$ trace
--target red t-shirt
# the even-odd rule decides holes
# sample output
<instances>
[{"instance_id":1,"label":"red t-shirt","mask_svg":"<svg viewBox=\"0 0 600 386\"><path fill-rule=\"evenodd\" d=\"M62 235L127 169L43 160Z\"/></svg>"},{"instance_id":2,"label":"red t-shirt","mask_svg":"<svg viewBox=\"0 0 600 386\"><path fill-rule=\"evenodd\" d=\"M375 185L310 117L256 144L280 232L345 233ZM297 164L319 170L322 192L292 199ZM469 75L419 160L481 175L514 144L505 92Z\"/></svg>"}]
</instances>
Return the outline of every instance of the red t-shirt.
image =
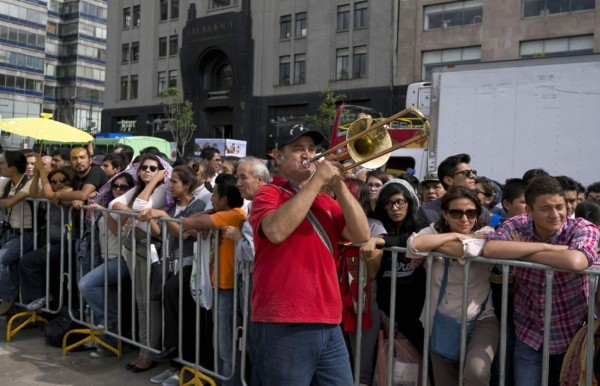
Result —
<instances>
[{"instance_id":1,"label":"red t-shirt","mask_svg":"<svg viewBox=\"0 0 600 386\"><path fill-rule=\"evenodd\" d=\"M334 258L319 237L310 221L306 217L294 232L283 242L275 244L268 240L261 230L261 222L266 215L275 210L292 197L278 186L283 186L288 191L293 192L287 181L279 177L275 177L272 184L264 185L254 196L249 220L253 230L255 247L255 262L253 274L252 309L252 321L259 322L292 323L314 323L337 324L341 323L342 305ZM334 256L338 254L337 246L346 223L339 204L329 196L320 192L313 203L311 210L328 234L334 249Z\"/></svg>"}]
</instances>

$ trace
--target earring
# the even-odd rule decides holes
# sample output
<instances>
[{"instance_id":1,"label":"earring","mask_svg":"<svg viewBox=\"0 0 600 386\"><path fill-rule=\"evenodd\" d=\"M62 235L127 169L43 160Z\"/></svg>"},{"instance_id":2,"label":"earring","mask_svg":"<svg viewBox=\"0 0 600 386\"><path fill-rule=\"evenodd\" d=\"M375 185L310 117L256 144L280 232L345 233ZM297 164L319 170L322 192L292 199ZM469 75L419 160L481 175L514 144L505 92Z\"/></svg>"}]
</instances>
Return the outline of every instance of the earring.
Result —
<instances>
[{"instance_id":1,"label":"earring","mask_svg":"<svg viewBox=\"0 0 600 386\"><path fill-rule=\"evenodd\" d=\"M445 225L448 226L449 226L449 223L447 219L445 221Z\"/></svg>"}]
</instances>

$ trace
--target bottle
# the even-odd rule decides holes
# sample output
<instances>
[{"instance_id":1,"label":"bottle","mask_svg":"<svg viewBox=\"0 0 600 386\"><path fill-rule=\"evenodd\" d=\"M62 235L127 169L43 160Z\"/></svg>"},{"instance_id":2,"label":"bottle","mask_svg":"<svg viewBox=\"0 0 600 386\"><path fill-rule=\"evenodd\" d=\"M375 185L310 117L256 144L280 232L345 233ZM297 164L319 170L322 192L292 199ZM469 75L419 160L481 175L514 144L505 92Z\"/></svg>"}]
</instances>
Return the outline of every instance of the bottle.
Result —
<instances>
[{"instance_id":1,"label":"bottle","mask_svg":"<svg viewBox=\"0 0 600 386\"><path fill-rule=\"evenodd\" d=\"M85 323L90 324L91 324L91 309L89 304L85 306L84 317L84 319Z\"/></svg>"}]
</instances>

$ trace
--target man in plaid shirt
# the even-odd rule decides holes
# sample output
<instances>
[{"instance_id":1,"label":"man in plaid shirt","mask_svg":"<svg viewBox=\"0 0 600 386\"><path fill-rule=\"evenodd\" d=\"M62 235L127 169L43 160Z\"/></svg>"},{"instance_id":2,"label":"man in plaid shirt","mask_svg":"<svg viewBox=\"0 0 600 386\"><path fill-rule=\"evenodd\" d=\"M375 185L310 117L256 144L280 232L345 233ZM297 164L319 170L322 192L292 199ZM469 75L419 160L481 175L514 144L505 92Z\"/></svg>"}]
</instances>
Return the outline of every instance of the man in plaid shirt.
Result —
<instances>
[{"instance_id":1,"label":"man in plaid shirt","mask_svg":"<svg viewBox=\"0 0 600 386\"><path fill-rule=\"evenodd\" d=\"M484 257L504 259L515 259L544 264L567 271L579 271L587 268L596 260L599 235L598 228L584 219L567 217L564 191L560 183L552 177L540 177L531 181L525 192L527 213L508 219L499 227L496 233L490 235L484 249ZM545 270L516 268L514 318L517 337L514 356L515 385L541 385L542 356L545 284ZM550 356L550 385L558 385L563 358L572 339L587 316L588 285L586 276L560 272L555 272L553 282L551 325L549 348Z\"/></svg>"}]
</instances>

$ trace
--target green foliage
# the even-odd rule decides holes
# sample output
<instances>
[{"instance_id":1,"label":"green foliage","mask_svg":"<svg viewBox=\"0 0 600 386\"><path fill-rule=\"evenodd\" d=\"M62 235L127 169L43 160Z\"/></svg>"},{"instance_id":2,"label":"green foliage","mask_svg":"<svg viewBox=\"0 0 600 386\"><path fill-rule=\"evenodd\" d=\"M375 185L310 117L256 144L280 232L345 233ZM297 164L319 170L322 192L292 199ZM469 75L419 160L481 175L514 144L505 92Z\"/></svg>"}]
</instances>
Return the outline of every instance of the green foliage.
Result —
<instances>
[{"instance_id":1,"label":"green foliage","mask_svg":"<svg viewBox=\"0 0 600 386\"><path fill-rule=\"evenodd\" d=\"M173 136L173 139L176 144L176 149L179 156L183 157L186 145L192 138L197 127L194 121L194 114L192 101L186 100L181 103L181 97L180 90L174 86L160 91L159 96L162 101L165 118L169 120L169 128Z\"/></svg>"},{"instance_id":2,"label":"green foliage","mask_svg":"<svg viewBox=\"0 0 600 386\"><path fill-rule=\"evenodd\" d=\"M319 129L323 134L327 142L329 142L338 104L345 100L346 96L343 94L335 94L332 90L326 89L321 92L322 101L319 106L317 115L305 115L304 120L306 127Z\"/></svg>"}]
</instances>

